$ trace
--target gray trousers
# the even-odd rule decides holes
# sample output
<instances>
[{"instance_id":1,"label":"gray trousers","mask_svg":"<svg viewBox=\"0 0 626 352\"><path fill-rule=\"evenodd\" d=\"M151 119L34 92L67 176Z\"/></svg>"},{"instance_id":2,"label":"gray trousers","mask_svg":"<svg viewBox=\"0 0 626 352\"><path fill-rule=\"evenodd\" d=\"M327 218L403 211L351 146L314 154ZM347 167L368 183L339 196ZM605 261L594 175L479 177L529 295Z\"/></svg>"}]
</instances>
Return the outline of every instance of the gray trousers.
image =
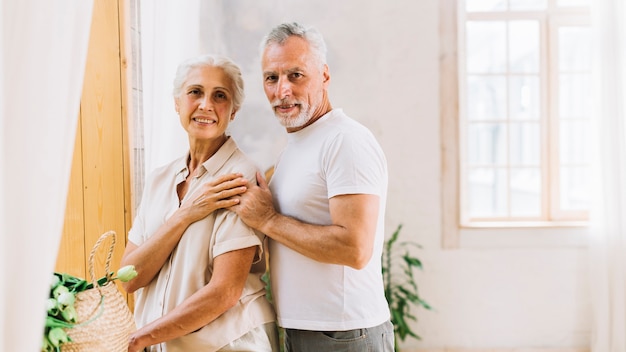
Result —
<instances>
[{"instance_id":1,"label":"gray trousers","mask_svg":"<svg viewBox=\"0 0 626 352\"><path fill-rule=\"evenodd\" d=\"M389 320L381 325L369 328L358 329L345 331L311 331L305 330L285 329L285 352L394 352L394 335L393 326Z\"/></svg>"}]
</instances>

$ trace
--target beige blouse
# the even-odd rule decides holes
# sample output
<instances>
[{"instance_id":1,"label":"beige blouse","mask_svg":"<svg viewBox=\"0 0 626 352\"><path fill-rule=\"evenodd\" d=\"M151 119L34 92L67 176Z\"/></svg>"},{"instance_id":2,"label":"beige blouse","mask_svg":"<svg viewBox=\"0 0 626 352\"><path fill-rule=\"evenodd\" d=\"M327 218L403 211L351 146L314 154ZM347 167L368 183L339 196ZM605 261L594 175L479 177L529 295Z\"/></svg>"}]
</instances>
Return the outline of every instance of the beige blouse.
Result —
<instances>
[{"instance_id":1,"label":"beige blouse","mask_svg":"<svg viewBox=\"0 0 626 352\"><path fill-rule=\"evenodd\" d=\"M239 303L212 322L194 333L152 347L151 351L215 351L254 328L275 320L274 310L265 297L265 286L261 278L264 272L262 235L245 225L233 211L218 210L189 226L156 278L148 285L136 292L135 300L135 320L139 328L166 314L210 281L215 257L230 251L254 246L258 247L255 263L249 274ZM178 159L154 171L146 182L141 204L129 234L129 240L139 246L156 231L180 206L175 186L188 176L186 162L188 155ZM255 180L256 167L238 148L232 137L216 153L202 165L202 172L190 182L184 202L203 184L220 175L235 172L241 173L250 180Z\"/></svg>"}]
</instances>

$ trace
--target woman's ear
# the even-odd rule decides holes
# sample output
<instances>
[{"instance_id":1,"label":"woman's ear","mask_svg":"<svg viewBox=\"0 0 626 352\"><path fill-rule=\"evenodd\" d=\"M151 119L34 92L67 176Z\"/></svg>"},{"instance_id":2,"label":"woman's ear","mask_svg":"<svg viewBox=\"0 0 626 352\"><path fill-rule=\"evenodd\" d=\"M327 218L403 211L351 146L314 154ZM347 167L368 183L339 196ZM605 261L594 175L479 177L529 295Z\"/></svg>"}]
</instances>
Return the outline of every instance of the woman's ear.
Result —
<instances>
[{"instance_id":1,"label":"woman's ear","mask_svg":"<svg viewBox=\"0 0 626 352\"><path fill-rule=\"evenodd\" d=\"M175 108L176 113L179 114L179 105L178 98L174 98Z\"/></svg>"}]
</instances>

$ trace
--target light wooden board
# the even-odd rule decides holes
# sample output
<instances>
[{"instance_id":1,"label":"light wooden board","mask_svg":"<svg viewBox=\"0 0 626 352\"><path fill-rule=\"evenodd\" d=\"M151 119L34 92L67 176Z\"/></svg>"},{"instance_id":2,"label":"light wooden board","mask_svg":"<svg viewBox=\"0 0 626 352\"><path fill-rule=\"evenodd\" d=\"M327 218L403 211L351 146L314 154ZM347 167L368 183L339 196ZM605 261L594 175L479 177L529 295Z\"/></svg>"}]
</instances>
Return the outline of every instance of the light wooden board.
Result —
<instances>
[{"instance_id":1,"label":"light wooden board","mask_svg":"<svg viewBox=\"0 0 626 352\"><path fill-rule=\"evenodd\" d=\"M124 74L122 64L124 60L121 26L125 0L95 0L78 127L66 210L64 230L55 270L89 278L87 259L95 243L102 233L112 230L117 233L117 240L110 269L117 270L125 247L127 230L130 226L130 217L127 210L130 205L128 142L126 124ZM100 248L95 258L95 269L97 278L105 275L104 264L108 245Z\"/></svg>"}]
</instances>

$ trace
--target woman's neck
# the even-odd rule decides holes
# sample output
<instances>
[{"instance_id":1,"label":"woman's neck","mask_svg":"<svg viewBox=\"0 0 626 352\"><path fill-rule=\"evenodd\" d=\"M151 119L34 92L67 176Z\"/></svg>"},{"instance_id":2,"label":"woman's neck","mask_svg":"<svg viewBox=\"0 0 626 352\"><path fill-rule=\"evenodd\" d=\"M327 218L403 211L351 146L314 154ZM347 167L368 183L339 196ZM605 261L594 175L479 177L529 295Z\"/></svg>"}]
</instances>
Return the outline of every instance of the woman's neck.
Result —
<instances>
[{"instance_id":1,"label":"woman's neck","mask_svg":"<svg viewBox=\"0 0 626 352\"><path fill-rule=\"evenodd\" d=\"M198 141L190 143L190 147L189 158L187 163L189 170L189 176L193 175L198 166L202 164L215 154L228 139L229 138L225 133L223 135L215 139L208 141Z\"/></svg>"}]
</instances>

